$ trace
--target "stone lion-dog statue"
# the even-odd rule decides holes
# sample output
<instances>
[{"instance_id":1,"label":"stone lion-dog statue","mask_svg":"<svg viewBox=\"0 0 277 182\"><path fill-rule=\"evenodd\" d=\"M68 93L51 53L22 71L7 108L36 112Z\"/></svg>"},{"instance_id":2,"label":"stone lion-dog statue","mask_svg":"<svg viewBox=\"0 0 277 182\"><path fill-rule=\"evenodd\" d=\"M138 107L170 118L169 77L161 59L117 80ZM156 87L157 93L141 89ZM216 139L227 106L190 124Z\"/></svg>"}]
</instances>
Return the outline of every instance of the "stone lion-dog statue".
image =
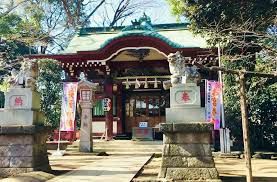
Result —
<instances>
[{"instance_id":1,"label":"stone lion-dog statue","mask_svg":"<svg viewBox=\"0 0 277 182\"><path fill-rule=\"evenodd\" d=\"M197 67L188 65L185 60L186 58L182 56L181 52L177 51L176 53L172 53L168 55L169 71L170 69L171 76L171 80L167 81L165 81L163 85L164 87L164 89L169 89L169 87L177 85L183 83L194 82L200 79L200 75L198 71L197 72Z\"/></svg>"},{"instance_id":2,"label":"stone lion-dog statue","mask_svg":"<svg viewBox=\"0 0 277 182\"><path fill-rule=\"evenodd\" d=\"M16 69L12 69L10 78L8 79L10 84L14 87L27 88L31 88L33 91L36 87L36 80L38 76L38 70L39 70L37 61L35 60L28 59L24 58L19 71L16 71Z\"/></svg>"}]
</instances>

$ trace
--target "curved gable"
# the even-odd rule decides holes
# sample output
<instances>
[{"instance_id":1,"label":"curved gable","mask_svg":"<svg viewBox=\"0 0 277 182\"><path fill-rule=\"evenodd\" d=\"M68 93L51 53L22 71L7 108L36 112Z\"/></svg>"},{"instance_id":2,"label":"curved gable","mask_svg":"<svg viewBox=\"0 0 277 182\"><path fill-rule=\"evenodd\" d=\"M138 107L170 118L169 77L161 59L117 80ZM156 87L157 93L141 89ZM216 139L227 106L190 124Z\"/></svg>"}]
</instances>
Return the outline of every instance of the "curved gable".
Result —
<instances>
[{"instance_id":1,"label":"curved gable","mask_svg":"<svg viewBox=\"0 0 277 182\"><path fill-rule=\"evenodd\" d=\"M154 31L126 31L128 32L123 32L116 36L112 38L107 40L101 45L101 49L105 47L109 44L118 39L122 39L130 37L146 37L153 38L154 42L157 39L161 40L156 42L158 42L162 41L172 48L184 48L184 46L175 42L172 41L168 38Z\"/></svg>"}]
</instances>

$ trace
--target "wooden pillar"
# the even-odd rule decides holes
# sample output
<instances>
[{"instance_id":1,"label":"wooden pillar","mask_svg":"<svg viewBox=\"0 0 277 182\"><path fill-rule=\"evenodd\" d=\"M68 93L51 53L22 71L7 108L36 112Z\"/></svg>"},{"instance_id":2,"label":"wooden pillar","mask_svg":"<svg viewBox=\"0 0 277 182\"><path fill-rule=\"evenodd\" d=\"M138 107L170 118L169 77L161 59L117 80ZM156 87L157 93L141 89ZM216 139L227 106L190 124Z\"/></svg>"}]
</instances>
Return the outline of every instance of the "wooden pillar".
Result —
<instances>
[{"instance_id":1,"label":"wooden pillar","mask_svg":"<svg viewBox=\"0 0 277 182\"><path fill-rule=\"evenodd\" d=\"M113 138L113 106L112 108L113 104L112 102L113 98L112 100L113 93L112 88L113 88L112 81L109 79L108 78L105 82L104 88L105 90L105 98L109 98L111 100L110 105L111 103L111 107L109 111L105 112L105 120L106 136L106 140L112 140Z\"/></svg>"},{"instance_id":2,"label":"wooden pillar","mask_svg":"<svg viewBox=\"0 0 277 182\"><path fill-rule=\"evenodd\" d=\"M117 132L118 134L122 134L123 130L122 129L122 112L123 104L124 104L126 103L122 103L122 85L118 85L119 91L118 89L117 95L117 99L116 97L117 103L117 109L116 107L117 112L117 116L119 119L117 123Z\"/></svg>"},{"instance_id":3,"label":"wooden pillar","mask_svg":"<svg viewBox=\"0 0 277 182\"><path fill-rule=\"evenodd\" d=\"M243 73L239 73L239 80L240 88L239 92L240 96L241 114L242 118L243 139L244 145L244 151L246 166L247 170L246 179L247 177L247 182L253 182L252 172L251 161L250 141L249 130L248 113L246 101L246 97L245 78L245 74Z\"/></svg>"}]
</instances>

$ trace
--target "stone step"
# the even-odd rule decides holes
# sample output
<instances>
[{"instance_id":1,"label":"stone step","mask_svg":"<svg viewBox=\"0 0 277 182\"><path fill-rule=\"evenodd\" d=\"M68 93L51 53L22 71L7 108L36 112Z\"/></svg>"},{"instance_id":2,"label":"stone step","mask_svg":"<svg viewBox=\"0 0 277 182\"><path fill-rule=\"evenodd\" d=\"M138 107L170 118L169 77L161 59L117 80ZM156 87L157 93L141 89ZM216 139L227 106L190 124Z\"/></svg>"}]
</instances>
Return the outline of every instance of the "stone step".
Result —
<instances>
[{"instance_id":1,"label":"stone step","mask_svg":"<svg viewBox=\"0 0 277 182\"><path fill-rule=\"evenodd\" d=\"M111 149L120 149L118 148L127 149L151 149L162 150L162 147L160 146L136 146L138 147L134 146L127 146L123 145L111 146L107 145L103 146L105 145L101 146L96 144L93 144L93 147L96 148ZM66 148L77 148L80 146L72 146L70 145Z\"/></svg>"},{"instance_id":2,"label":"stone step","mask_svg":"<svg viewBox=\"0 0 277 182\"><path fill-rule=\"evenodd\" d=\"M146 165L145 164L144 169L159 169L160 167L160 163L156 164L152 164Z\"/></svg>"},{"instance_id":3,"label":"stone step","mask_svg":"<svg viewBox=\"0 0 277 182\"><path fill-rule=\"evenodd\" d=\"M66 148L66 151L79 151L79 148Z\"/></svg>"},{"instance_id":4,"label":"stone step","mask_svg":"<svg viewBox=\"0 0 277 182\"><path fill-rule=\"evenodd\" d=\"M117 146L119 147L105 147L93 146L94 149L102 150L113 151L155 151L162 152L162 149L156 148L132 148Z\"/></svg>"},{"instance_id":5,"label":"stone step","mask_svg":"<svg viewBox=\"0 0 277 182\"><path fill-rule=\"evenodd\" d=\"M101 143L93 142L94 145L101 146L132 146L130 147L139 146L137 147L142 146L162 146L162 144L157 144L141 143L136 143L138 144L134 143Z\"/></svg>"},{"instance_id":6,"label":"stone step","mask_svg":"<svg viewBox=\"0 0 277 182\"><path fill-rule=\"evenodd\" d=\"M117 140L109 141L95 140L93 144L93 151L97 153L98 152L105 152L111 155L134 155L134 154L138 155L142 155L151 154L155 153L155 155L161 155L162 151L162 141L142 141L122 140ZM68 146L66 150L68 152L75 152L79 150L79 141L75 141L73 144Z\"/></svg>"},{"instance_id":7,"label":"stone step","mask_svg":"<svg viewBox=\"0 0 277 182\"><path fill-rule=\"evenodd\" d=\"M75 145L70 145L66 148L68 149L69 148L79 148L79 145L73 146Z\"/></svg>"},{"instance_id":8,"label":"stone step","mask_svg":"<svg viewBox=\"0 0 277 182\"><path fill-rule=\"evenodd\" d=\"M159 168L144 168L141 173L141 176L157 176L159 172Z\"/></svg>"},{"instance_id":9,"label":"stone step","mask_svg":"<svg viewBox=\"0 0 277 182\"><path fill-rule=\"evenodd\" d=\"M100 152L105 152L109 154L153 154L153 153L157 154L161 154L163 152L160 150L151 150L147 149L133 150L135 149L131 150L125 149L125 150L123 149L119 150L121 149L117 149L111 150L113 149L108 150L96 148L94 148L93 151L97 153ZM79 148L67 148L66 151L69 152L79 151Z\"/></svg>"},{"instance_id":10,"label":"stone step","mask_svg":"<svg viewBox=\"0 0 277 182\"><path fill-rule=\"evenodd\" d=\"M162 150L162 146L156 145L103 145L94 144L92 145L96 148L114 149L122 148L125 149L155 149Z\"/></svg>"},{"instance_id":11,"label":"stone step","mask_svg":"<svg viewBox=\"0 0 277 182\"><path fill-rule=\"evenodd\" d=\"M156 178L158 177L154 177L150 176L151 177L147 176L140 176L139 178L135 178L131 181L134 182L161 182L163 181Z\"/></svg>"},{"instance_id":12,"label":"stone step","mask_svg":"<svg viewBox=\"0 0 277 182\"><path fill-rule=\"evenodd\" d=\"M151 163L161 162L162 159L160 155L159 157L156 157L152 158Z\"/></svg>"},{"instance_id":13,"label":"stone step","mask_svg":"<svg viewBox=\"0 0 277 182\"><path fill-rule=\"evenodd\" d=\"M118 156L123 155L131 155L129 156L138 155L144 156L142 155L148 155L157 154L153 152L129 152L123 151L125 152L105 152L109 155L120 155ZM66 150L67 153L79 153L79 150L72 151L68 151ZM98 154L99 153L104 151L100 151L94 150L93 152L94 154Z\"/></svg>"},{"instance_id":14,"label":"stone step","mask_svg":"<svg viewBox=\"0 0 277 182\"><path fill-rule=\"evenodd\" d=\"M154 152L146 152L148 151L144 152L140 151L135 152L129 151L123 151L119 152L115 151L116 152L107 152L107 154L112 155L145 155L154 154ZM101 151L94 150L95 153L99 152Z\"/></svg>"},{"instance_id":15,"label":"stone step","mask_svg":"<svg viewBox=\"0 0 277 182\"><path fill-rule=\"evenodd\" d=\"M158 148L162 149L162 145L150 145L144 144L146 145L141 145L131 144L133 145L125 144L127 145L121 144L116 144L118 145L110 144L100 144L94 143L92 144L96 147L111 147L116 148L120 147L127 148Z\"/></svg>"},{"instance_id":16,"label":"stone step","mask_svg":"<svg viewBox=\"0 0 277 182\"><path fill-rule=\"evenodd\" d=\"M147 144L146 145L148 144L149 145L162 145L163 141L158 140L152 141L141 141L125 140L114 140L110 141L98 140L94 140L95 143L100 143L98 144L102 143L117 144L123 143L124 144L130 144L143 145Z\"/></svg>"},{"instance_id":17,"label":"stone step","mask_svg":"<svg viewBox=\"0 0 277 182\"><path fill-rule=\"evenodd\" d=\"M163 143L163 142L159 140L153 141L140 141L124 140L114 140L110 141L100 140L93 140L94 145L95 144L99 144L99 145L103 144L114 145L121 145L119 144L128 145L162 145ZM78 145L79 143L79 141L76 141L71 144L72 145Z\"/></svg>"},{"instance_id":18,"label":"stone step","mask_svg":"<svg viewBox=\"0 0 277 182\"><path fill-rule=\"evenodd\" d=\"M109 151L153 151L162 152L162 150L158 148L120 148L122 147L114 148L102 147L96 146L98 147L92 147L96 150L100 150Z\"/></svg>"}]
</instances>

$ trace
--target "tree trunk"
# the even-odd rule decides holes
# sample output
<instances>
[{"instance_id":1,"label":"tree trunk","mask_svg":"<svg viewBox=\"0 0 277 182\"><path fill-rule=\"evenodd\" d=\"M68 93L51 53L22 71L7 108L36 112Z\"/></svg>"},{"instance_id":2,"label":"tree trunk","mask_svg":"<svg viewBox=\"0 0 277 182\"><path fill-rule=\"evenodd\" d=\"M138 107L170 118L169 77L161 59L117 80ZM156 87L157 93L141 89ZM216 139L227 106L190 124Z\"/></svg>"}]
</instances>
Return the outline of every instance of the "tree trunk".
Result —
<instances>
[{"instance_id":1,"label":"tree trunk","mask_svg":"<svg viewBox=\"0 0 277 182\"><path fill-rule=\"evenodd\" d=\"M243 73L239 73L239 80L240 88L239 92L240 96L241 114L242 118L243 139L244 145L244 152L246 165L247 171L246 175L247 181L248 182L253 182L252 174L251 159L250 142L249 129L248 114L246 101L246 97L245 78L245 74Z\"/></svg>"}]
</instances>

